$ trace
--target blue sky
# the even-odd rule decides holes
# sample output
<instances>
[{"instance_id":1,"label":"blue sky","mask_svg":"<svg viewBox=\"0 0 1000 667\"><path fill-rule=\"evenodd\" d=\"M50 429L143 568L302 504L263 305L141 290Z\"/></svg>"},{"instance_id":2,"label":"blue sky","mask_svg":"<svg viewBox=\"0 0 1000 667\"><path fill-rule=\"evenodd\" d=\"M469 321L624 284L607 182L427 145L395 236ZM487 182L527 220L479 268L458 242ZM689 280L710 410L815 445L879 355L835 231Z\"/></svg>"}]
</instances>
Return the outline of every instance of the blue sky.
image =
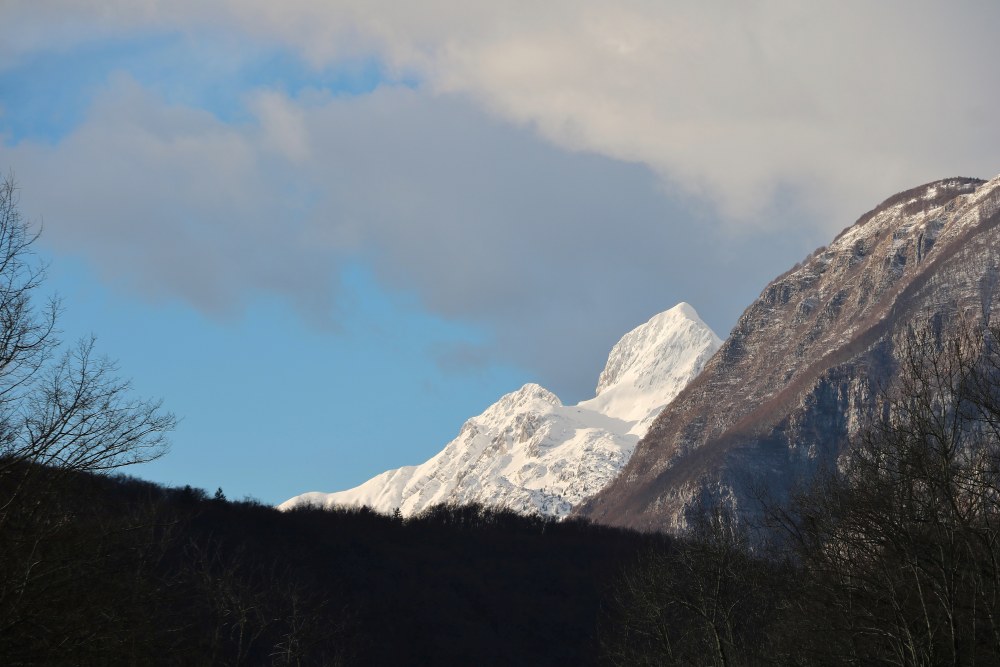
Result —
<instances>
[{"instance_id":1,"label":"blue sky","mask_svg":"<svg viewBox=\"0 0 1000 667\"><path fill-rule=\"evenodd\" d=\"M542 382L568 402L588 398L610 346L626 331L681 300L690 302L723 337L764 285L892 192L950 175L994 176L1000 140L992 69L1000 50L989 29L1000 11L994 3L883 3L874 10L865 3L703 3L699 8L642 3L556 2L543 7L430 1L418 10L396 2L222 1L11 0L0 7L0 167L16 175L24 215L45 227L39 248L51 265L46 287L63 295L65 337L93 334L143 396L159 396L181 419L168 456L132 471L139 476L276 502L305 491L346 489L389 467L422 462L456 434L463 420L527 381Z\"/></svg>"},{"instance_id":2,"label":"blue sky","mask_svg":"<svg viewBox=\"0 0 1000 667\"><path fill-rule=\"evenodd\" d=\"M67 51L44 51L27 55L18 65L0 72L0 90L4 91L4 128L9 143L31 138L54 143L63 138L83 121L96 93L114 73L127 73L138 83L160 94L167 102L197 106L228 122L249 121L244 96L248 90L263 88L279 90L294 96L306 88L324 89L340 95L367 94L383 83L415 85L407 80L386 81L376 59L351 59L323 68L312 68L294 53L283 49L251 45L242 49L238 43L220 44L213 38L199 39L176 32L140 37L128 37L84 43Z\"/></svg>"},{"instance_id":3,"label":"blue sky","mask_svg":"<svg viewBox=\"0 0 1000 667\"><path fill-rule=\"evenodd\" d=\"M483 333L424 314L404 295L389 295L377 288L361 266L345 269L346 302L342 328L334 334L309 325L285 303L275 298L251 301L239 314L224 319L208 318L182 303L143 303L102 282L78 258L51 257L47 287L61 296L64 308L61 324L66 339L96 334L99 351L117 359L122 372L132 378L136 394L157 397L180 418L169 455L132 471L138 475L171 484L190 484L213 490L220 485L233 497L253 496L275 502L301 488L335 488L434 453L439 444L450 440L464 416L475 414L501 393L531 377L523 370L494 365L475 373L445 373L432 357L436 347L455 342L478 342Z\"/></svg>"}]
</instances>

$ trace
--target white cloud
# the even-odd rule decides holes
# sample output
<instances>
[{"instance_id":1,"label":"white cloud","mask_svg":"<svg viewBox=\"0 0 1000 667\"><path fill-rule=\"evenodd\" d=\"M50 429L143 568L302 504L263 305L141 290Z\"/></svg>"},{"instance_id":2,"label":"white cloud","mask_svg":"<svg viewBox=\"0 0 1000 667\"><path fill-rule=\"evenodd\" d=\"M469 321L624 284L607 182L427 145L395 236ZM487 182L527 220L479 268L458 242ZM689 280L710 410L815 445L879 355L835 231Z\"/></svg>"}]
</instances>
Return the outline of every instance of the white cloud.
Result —
<instances>
[{"instance_id":1,"label":"white cloud","mask_svg":"<svg viewBox=\"0 0 1000 667\"><path fill-rule=\"evenodd\" d=\"M788 0L686 3L635 0L612 3L580 0L542 3L395 2L371 0L240 0L166 0L137 3L126 0L16 0L6 8L0 62L52 44L43 29L52 29L69 43L92 35L166 29L233 31L293 48L319 66L358 52L376 54L397 70L417 72L434 90L466 94L500 118L529 125L562 147L649 165L669 187L704 195L733 220L767 223L776 191L792 193L833 227L885 194L930 179L958 173L991 176L997 169L995 156L1000 134L990 115L1000 95L991 83L1000 48L991 31L1000 17L1000 5L990 2L799 3Z\"/></svg>"}]
</instances>

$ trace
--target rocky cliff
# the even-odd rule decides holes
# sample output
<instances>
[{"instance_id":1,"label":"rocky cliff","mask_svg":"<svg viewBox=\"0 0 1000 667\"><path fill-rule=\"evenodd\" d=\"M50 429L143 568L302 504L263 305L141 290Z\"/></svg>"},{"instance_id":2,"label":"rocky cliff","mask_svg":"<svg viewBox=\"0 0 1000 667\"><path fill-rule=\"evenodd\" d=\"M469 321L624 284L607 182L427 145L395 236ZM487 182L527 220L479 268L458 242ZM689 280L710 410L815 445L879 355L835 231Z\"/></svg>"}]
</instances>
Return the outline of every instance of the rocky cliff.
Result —
<instances>
[{"instance_id":1,"label":"rocky cliff","mask_svg":"<svg viewBox=\"0 0 1000 667\"><path fill-rule=\"evenodd\" d=\"M1000 273L1000 176L988 182L965 178L942 180L895 195L859 219L832 242L771 283L741 317L731 335L702 371L659 415L618 478L577 511L599 522L645 529L677 530L685 526L691 509L700 499L723 503L741 512L758 512L761 492L778 501L823 465L833 465L873 410L873 391L892 376L895 345L907 327L933 322L945 327L958 316L988 317Z\"/></svg>"}]
</instances>

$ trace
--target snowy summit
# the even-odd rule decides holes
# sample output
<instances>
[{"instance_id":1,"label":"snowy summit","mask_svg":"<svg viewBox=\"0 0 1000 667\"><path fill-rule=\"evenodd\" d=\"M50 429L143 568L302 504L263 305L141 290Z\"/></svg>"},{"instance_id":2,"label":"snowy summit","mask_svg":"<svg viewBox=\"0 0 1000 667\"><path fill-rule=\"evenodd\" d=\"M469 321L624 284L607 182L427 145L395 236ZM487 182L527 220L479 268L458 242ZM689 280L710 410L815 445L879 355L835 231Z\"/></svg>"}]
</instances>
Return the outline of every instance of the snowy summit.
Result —
<instances>
[{"instance_id":1,"label":"snowy summit","mask_svg":"<svg viewBox=\"0 0 1000 667\"><path fill-rule=\"evenodd\" d=\"M424 464L387 471L353 489L332 493L306 492L279 505L285 510L303 503L352 506L366 505L387 514L397 508L407 517L439 503L478 503L509 508L519 512L560 517L607 485L627 462L636 444L662 409L695 377L722 342L689 304L681 303L626 334L613 348L598 382L595 397L573 406L564 406L555 394L536 384L528 384L500 399L480 415L466 421L456 438Z\"/></svg>"}]
</instances>

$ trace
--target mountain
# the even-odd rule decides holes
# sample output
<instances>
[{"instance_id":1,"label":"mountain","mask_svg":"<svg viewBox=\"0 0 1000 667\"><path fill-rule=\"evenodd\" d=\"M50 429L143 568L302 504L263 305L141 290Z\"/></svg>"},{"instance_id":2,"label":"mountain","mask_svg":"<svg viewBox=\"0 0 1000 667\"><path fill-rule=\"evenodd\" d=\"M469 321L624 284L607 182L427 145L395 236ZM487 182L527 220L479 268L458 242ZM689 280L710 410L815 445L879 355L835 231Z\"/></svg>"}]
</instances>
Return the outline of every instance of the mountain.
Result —
<instances>
[{"instance_id":1,"label":"mountain","mask_svg":"<svg viewBox=\"0 0 1000 667\"><path fill-rule=\"evenodd\" d=\"M834 466L851 438L873 413L875 391L893 376L898 343L909 327L933 326L942 332L961 318L989 318L1000 275L1000 179L987 182L962 177L938 181L893 196L766 287L760 297L746 309L731 334L697 379L688 385L657 418L620 475L601 492L580 506L577 512L598 522L643 529L681 530L688 522L691 509L703 501L721 503L743 513L759 512L761 491L777 502L822 466Z\"/></svg>"},{"instance_id":2,"label":"mountain","mask_svg":"<svg viewBox=\"0 0 1000 667\"><path fill-rule=\"evenodd\" d=\"M353 489L334 493L305 493L278 506L285 509L304 503L331 505L366 505L386 513L398 508L407 517L439 503L474 503L511 508L519 512L561 517L610 482L627 462L637 442L662 408L696 376L721 342L690 305L681 303L626 334L613 348L598 383L595 397L573 406L564 406L555 394L536 384L527 384L497 401L480 415L466 421L456 438L424 464L387 471Z\"/></svg>"}]
</instances>

